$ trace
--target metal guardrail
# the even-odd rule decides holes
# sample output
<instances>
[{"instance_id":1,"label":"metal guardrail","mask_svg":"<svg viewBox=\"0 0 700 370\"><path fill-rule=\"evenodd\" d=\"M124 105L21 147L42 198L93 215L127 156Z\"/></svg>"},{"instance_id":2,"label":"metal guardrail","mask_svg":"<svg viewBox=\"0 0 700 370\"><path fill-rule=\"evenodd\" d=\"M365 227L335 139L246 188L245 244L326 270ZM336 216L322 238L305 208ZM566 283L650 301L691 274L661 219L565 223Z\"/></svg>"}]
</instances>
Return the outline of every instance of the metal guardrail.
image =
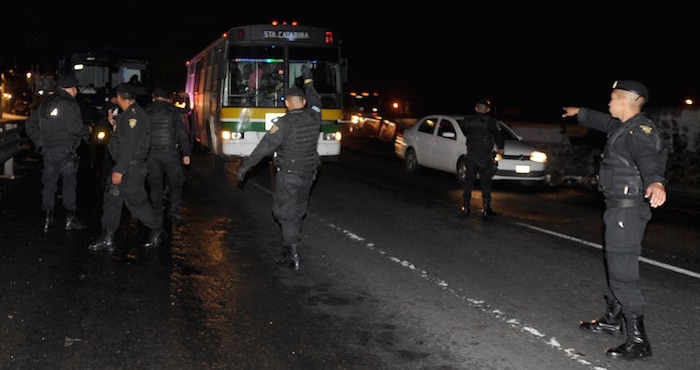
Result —
<instances>
[{"instance_id":1,"label":"metal guardrail","mask_svg":"<svg viewBox=\"0 0 700 370\"><path fill-rule=\"evenodd\" d=\"M3 163L3 168L4 170L2 174L3 177L13 176L13 169L14 165L13 160L14 156L22 151L21 142L22 141L21 132L22 128L16 123L6 123L4 124L0 124L0 163Z\"/></svg>"}]
</instances>

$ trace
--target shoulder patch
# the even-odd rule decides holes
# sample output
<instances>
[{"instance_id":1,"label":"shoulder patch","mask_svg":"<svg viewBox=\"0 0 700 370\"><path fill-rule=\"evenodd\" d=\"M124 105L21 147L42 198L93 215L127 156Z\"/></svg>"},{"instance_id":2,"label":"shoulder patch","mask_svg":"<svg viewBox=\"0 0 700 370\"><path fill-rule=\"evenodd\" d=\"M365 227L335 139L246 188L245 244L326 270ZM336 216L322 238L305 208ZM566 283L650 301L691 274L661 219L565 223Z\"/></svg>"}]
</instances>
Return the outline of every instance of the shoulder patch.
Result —
<instances>
[{"instance_id":1,"label":"shoulder patch","mask_svg":"<svg viewBox=\"0 0 700 370\"><path fill-rule=\"evenodd\" d=\"M279 127L275 124L272 124L274 125L270 128L269 132L272 134L277 133L275 132L279 131Z\"/></svg>"},{"instance_id":2,"label":"shoulder patch","mask_svg":"<svg viewBox=\"0 0 700 370\"><path fill-rule=\"evenodd\" d=\"M653 131L652 127L644 124L642 124L639 126L642 131L647 135L651 134L652 130Z\"/></svg>"},{"instance_id":3,"label":"shoulder patch","mask_svg":"<svg viewBox=\"0 0 700 370\"><path fill-rule=\"evenodd\" d=\"M130 128L134 128L137 124L137 119L135 118L131 118L128 120L129 126Z\"/></svg>"}]
</instances>

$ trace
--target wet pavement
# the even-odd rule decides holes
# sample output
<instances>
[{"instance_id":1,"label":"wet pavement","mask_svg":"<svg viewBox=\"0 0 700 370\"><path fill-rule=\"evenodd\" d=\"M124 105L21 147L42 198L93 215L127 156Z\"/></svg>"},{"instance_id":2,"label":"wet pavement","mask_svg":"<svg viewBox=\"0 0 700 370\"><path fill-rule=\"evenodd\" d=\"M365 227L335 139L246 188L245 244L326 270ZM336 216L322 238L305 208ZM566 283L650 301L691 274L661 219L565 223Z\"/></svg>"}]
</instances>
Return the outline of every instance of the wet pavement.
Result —
<instances>
[{"instance_id":1,"label":"wet pavement","mask_svg":"<svg viewBox=\"0 0 700 370\"><path fill-rule=\"evenodd\" d=\"M166 224L171 237L160 249L146 250L141 247L148 231L124 209L122 223L116 235L117 248L113 253L88 251L86 246L100 234L101 188L94 173L82 170L79 191L78 215L90 225L88 230L67 232L59 229L44 234L40 195L40 160L31 154L16 162L17 178L5 186L0 203L0 369L133 368L153 369L296 368L372 368L387 361L371 349L375 330L390 343L394 334L391 326L378 322L376 328L354 328L360 317L374 317L363 310L375 311L370 302L363 303L350 289L340 295L330 293L328 283L315 280L313 272L293 272L274 265L278 233L265 230L252 219L230 205L226 197L208 186L212 181L210 157L196 158L193 164L199 171L189 171L182 211L190 222L182 227ZM57 205L56 213L59 225L64 218L64 211ZM366 348L345 345L347 340L367 344ZM353 309L344 313L337 308L351 304Z\"/></svg>"}]
</instances>

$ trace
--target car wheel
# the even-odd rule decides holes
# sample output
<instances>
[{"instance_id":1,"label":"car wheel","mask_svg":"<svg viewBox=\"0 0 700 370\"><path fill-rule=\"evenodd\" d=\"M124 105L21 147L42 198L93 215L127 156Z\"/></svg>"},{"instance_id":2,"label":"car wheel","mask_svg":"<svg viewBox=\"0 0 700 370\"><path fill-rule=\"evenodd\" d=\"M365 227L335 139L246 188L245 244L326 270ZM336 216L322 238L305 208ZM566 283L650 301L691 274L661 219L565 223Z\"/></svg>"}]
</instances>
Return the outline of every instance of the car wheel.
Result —
<instances>
[{"instance_id":1,"label":"car wheel","mask_svg":"<svg viewBox=\"0 0 700 370\"><path fill-rule=\"evenodd\" d=\"M464 184L466 176L467 171L466 167L467 167L466 157L465 156L461 156L458 160L456 167L456 173L457 179L460 184Z\"/></svg>"},{"instance_id":2,"label":"car wheel","mask_svg":"<svg viewBox=\"0 0 700 370\"><path fill-rule=\"evenodd\" d=\"M417 170L419 165L418 164L417 156L415 150L412 148L408 148L406 151L404 164L405 168L408 173L415 173Z\"/></svg>"}]
</instances>

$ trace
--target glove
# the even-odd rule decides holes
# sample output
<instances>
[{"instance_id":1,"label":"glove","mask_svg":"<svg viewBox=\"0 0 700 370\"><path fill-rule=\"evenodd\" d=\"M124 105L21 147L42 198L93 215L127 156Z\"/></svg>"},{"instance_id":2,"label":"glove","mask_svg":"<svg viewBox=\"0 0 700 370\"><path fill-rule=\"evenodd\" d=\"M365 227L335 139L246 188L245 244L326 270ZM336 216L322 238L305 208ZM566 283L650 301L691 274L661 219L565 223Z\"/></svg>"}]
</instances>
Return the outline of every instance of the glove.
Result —
<instances>
[{"instance_id":1,"label":"glove","mask_svg":"<svg viewBox=\"0 0 700 370\"><path fill-rule=\"evenodd\" d=\"M245 175L248 169L248 168L242 165L241 165L237 171L236 175L239 182L243 182L245 178Z\"/></svg>"},{"instance_id":2,"label":"glove","mask_svg":"<svg viewBox=\"0 0 700 370\"><path fill-rule=\"evenodd\" d=\"M301 68L301 73L304 80L304 83L307 83L306 80L312 80L313 76L311 71L307 65L305 63Z\"/></svg>"}]
</instances>

